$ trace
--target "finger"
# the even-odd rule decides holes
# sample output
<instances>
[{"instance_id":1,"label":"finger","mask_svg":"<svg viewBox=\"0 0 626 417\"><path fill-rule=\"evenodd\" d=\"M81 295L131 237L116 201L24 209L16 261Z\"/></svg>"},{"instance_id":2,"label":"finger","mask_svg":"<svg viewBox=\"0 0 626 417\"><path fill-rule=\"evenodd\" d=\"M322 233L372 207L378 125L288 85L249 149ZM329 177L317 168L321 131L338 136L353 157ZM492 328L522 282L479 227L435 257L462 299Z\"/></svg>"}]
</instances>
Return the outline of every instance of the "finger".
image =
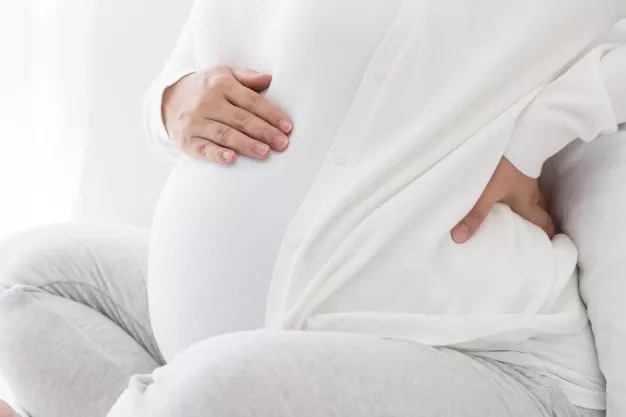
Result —
<instances>
[{"instance_id":1,"label":"finger","mask_svg":"<svg viewBox=\"0 0 626 417\"><path fill-rule=\"evenodd\" d=\"M555 235L556 229L552 219L548 212L538 205L527 205L518 207L512 206L511 209L523 218L541 228L551 238Z\"/></svg>"},{"instance_id":2,"label":"finger","mask_svg":"<svg viewBox=\"0 0 626 417\"><path fill-rule=\"evenodd\" d=\"M272 79L271 75L262 73L250 69L234 68L231 71L236 80L240 83L246 87L255 91L261 91L269 88Z\"/></svg>"},{"instance_id":3,"label":"finger","mask_svg":"<svg viewBox=\"0 0 626 417\"><path fill-rule=\"evenodd\" d=\"M291 132L293 128L293 123L287 114L281 109L264 96L242 85L239 85L226 93L226 98L230 103L251 113L264 120L284 133L287 134Z\"/></svg>"},{"instance_id":4,"label":"finger","mask_svg":"<svg viewBox=\"0 0 626 417\"><path fill-rule=\"evenodd\" d=\"M221 147L232 150L240 154L256 159L265 159L269 157L270 147L266 144L258 141L225 124L211 120L204 120L206 121L194 130L193 136L204 138Z\"/></svg>"},{"instance_id":5,"label":"finger","mask_svg":"<svg viewBox=\"0 0 626 417\"><path fill-rule=\"evenodd\" d=\"M247 111L229 104L212 119L232 127L252 138L270 145L274 150L281 151L287 148L289 141L288 137L276 128L257 116Z\"/></svg>"},{"instance_id":6,"label":"finger","mask_svg":"<svg viewBox=\"0 0 626 417\"><path fill-rule=\"evenodd\" d=\"M182 148L185 153L191 156L223 164L231 164L235 162L236 158L235 152L217 145L203 138L196 137L192 137L185 141Z\"/></svg>"},{"instance_id":7,"label":"finger","mask_svg":"<svg viewBox=\"0 0 626 417\"><path fill-rule=\"evenodd\" d=\"M495 202L483 194L471 211L467 214L465 218L454 227L452 231L452 238L457 243L464 243L473 237L491 211Z\"/></svg>"}]
</instances>

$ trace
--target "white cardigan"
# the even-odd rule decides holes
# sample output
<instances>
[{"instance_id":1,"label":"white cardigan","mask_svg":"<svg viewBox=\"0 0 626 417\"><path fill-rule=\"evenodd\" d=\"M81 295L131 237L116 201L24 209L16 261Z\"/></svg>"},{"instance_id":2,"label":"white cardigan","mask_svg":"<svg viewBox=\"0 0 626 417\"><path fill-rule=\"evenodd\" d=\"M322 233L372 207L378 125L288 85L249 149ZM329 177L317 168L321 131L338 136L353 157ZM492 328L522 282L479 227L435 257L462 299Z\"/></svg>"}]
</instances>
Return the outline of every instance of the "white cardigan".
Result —
<instances>
[{"instance_id":1,"label":"white cardigan","mask_svg":"<svg viewBox=\"0 0 626 417\"><path fill-rule=\"evenodd\" d=\"M267 309L267 326L287 329L362 332L438 345L478 349L545 335L568 335L580 331L588 321L579 297L575 272L577 250L564 235L552 240L503 206L497 206L475 239L462 247L452 243L448 231L470 209L483 190L500 158L505 154L523 171L536 177L544 160L577 136L587 140L616 130L618 106L607 92L600 63L611 54L624 54L617 44L604 44L581 58L602 33L626 15L626 2L609 0L493 0L421 2L413 0L371 1L365 10L360 0L232 1L197 1L186 29L173 56L152 89L148 99L147 124L162 149L173 149L161 121L160 100L163 90L187 73L218 64L246 66L250 55L268 64L264 69L293 81L293 94L298 94L298 74L288 72L292 68L321 65L311 60L312 51L332 41L334 31L358 30L342 24L341 14L333 14L337 6L363 14L351 19L363 25L384 11L395 15L381 44L375 48L332 147L314 183L287 231L274 273ZM304 39L297 25L275 26L283 13L307 14L296 9L325 9L324 26ZM345 60L349 60L361 46L356 42L346 46ZM266 49L267 38L286 40L278 48ZM309 103L333 112L332 103ZM311 89L315 80L299 80Z\"/></svg>"}]
</instances>

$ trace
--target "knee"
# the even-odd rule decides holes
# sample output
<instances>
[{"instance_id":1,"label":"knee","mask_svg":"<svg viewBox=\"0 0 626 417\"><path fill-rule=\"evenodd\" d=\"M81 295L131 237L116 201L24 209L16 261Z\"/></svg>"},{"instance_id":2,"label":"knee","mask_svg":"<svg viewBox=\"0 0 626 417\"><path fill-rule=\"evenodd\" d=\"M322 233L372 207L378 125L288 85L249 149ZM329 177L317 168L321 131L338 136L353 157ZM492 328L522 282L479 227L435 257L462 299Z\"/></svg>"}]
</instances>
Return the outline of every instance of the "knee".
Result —
<instances>
[{"instance_id":1,"label":"knee","mask_svg":"<svg viewBox=\"0 0 626 417\"><path fill-rule=\"evenodd\" d=\"M177 356L173 361L150 376L135 377L108 417L135 416L167 417L176 415L182 417L199 417L207 415L218 415L222 417L233 417L290 415L290 404L283 396L290 396L289 387L296 385L296 381L306 377L306 367L294 366L303 351L297 348L301 344L288 334L280 334L263 331L256 331L228 335L212 338L191 347Z\"/></svg>"},{"instance_id":2,"label":"knee","mask_svg":"<svg viewBox=\"0 0 626 417\"><path fill-rule=\"evenodd\" d=\"M25 286L40 287L53 282L71 280L72 275L88 273L97 268L97 262L94 251L104 244L113 244L124 236L136 240L140 238L146 240L145 236L135 229L128 229L81 225L64 224L41 227L21 232L0 241L0 292L16 286Z\"/></svg>"},{"instance_id":3,"label":"knee","mask_svg":"<svg viewBox=\"0 0 626 417\"><path fill-rule=\"evenodd\" d=\"M6 290L16 286L44 286L47 282L63 278L70 266L68 258L76 257L77 249L75 243L67 239L67 231L61 226L38 228L23 231L9 237L0 243L0 289Z\"/></svg>"}]
</instances>

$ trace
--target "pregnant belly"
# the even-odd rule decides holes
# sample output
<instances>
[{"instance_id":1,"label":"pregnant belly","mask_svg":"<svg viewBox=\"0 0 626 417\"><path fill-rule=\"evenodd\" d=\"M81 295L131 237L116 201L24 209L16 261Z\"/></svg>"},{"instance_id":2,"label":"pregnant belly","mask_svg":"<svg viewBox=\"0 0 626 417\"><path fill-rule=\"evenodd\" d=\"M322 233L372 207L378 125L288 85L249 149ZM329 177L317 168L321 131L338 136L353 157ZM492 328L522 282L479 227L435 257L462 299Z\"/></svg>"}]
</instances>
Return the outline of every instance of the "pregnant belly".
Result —
<instances>
[{"instance_id":1,"label":"pregnant belly","mask_svg":"<svg viewBox=\"0 0 626 417\"><path fill-rule=\"evenodd\" d=\"M151 317L156 336L166 359L193 343L215 335L257 328L262 325L268 288L276 259L285 231L318 172L323 156L319 147L314 153L302 146L294 146L282 155L274 155L266 162L253 161L242 157L235 166L227 167L185 157L180 158L165 186L155 216L151 241L148 281Z\"/></svg>"}]
</instances>

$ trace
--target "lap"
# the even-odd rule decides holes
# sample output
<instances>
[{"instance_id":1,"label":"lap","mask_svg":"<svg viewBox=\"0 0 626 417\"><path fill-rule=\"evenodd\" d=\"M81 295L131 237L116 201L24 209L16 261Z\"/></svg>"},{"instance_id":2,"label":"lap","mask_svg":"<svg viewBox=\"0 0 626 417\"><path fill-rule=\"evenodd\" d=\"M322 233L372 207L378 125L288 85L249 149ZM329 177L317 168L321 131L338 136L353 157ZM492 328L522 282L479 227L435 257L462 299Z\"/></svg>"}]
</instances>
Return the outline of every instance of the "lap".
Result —
<instances>
[{"instance_id":1,"label":"lap","mask_svg":"<svg viewBox=\"0 0 626 417\"><path fill-rule=\"evenodd\" d=\"M57 296L82 304L108 318L133 337L155 358L160 359L160 354L152 333L148 311L146 280L148 232L140 229L120 226L105 226L70 224L43 227L18 234L0 242L0 295L7 303L10 293L15 295L14 299L23 299L22 294L43 294Z\"/></svg>"},{"instance_id":2,"label":"lap","mask_svg":"<svg viewBox=\"0 0 626 417\"><path fill-rule=\"evenodd\" d=\"M428 347L409 342L383 339L364 335L348 335L332 333L255 331L216 337L197 344L181 353L171 362L151 375L136 377L109 416L164 416L197 417L216 414L222 417L319 416L384 417L418 415L426 417L529 417L576 416L576 412L563 395L548 379L533 371L504 365L473 357L454 350Z\"/></svg>"}]
</instances>

